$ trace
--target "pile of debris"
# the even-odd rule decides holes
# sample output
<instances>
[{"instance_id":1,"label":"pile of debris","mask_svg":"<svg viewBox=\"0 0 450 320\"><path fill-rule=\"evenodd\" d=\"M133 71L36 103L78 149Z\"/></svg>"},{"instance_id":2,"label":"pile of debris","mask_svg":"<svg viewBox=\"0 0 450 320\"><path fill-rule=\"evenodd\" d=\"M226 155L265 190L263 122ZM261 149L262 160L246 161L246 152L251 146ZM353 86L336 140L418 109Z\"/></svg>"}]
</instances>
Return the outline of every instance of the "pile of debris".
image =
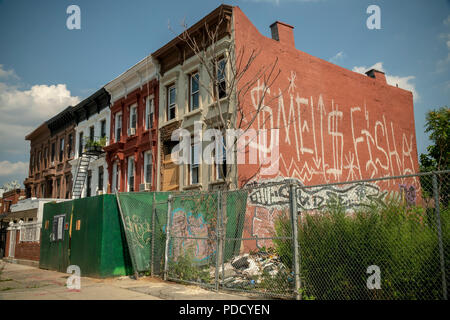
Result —
<instances>
[{"instance_id":1,"label":"pile of debris","mask_svg":"<svg viewBox=\"0 0 450 320\"><path fill-rule=\"evenodd\" d=\"M278 256L267 252L262 251L250 254L245 254L235 257L228 262L223 265L225 266L219 268L219 278L224 286L229 288L244 289L250 289L256 286L262 282L264 278L279 278L286 279L286 281L291 281L292 277ZM215 269L213 266L210 270L211 279L215 277Z\"/></svg>"}]
</instances>

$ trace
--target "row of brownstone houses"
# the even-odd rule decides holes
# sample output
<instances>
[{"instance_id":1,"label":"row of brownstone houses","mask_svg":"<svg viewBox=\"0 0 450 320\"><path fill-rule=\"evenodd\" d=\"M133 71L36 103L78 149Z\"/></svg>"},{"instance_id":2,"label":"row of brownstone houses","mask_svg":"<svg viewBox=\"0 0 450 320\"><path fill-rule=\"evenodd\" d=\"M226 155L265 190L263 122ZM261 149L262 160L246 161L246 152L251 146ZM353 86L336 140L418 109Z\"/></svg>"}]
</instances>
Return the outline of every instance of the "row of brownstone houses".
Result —
<instances>
[{"instance_id":1,"label":"row of brownstone houses","mask_svg":"<svg viewBox=\"0 0 450 320\"><path fill-rule=\"evenodd\" d=\"M238 188L246 184L293 178L305 184L318 184L404 174L417 172L418 167L412 93L387 83L383 72L372 69L363 74L356 73L296 49L292 25L277 21L270 26L271 38L262 35L238 7L221 5L183 33L149 55L75 106L69 106L24 137L30 142L29 174L24 182L26 199L69 199L115 192L209 190L225 187ZM222 131L224 127L257 132L269 132L263 140L256 134L258 152L252 153L251 133L242 153L244 161L230 161L227 152L221 157L211 154L212 161L206 161L202 152L209 142L191 139L188 146L190 163L178 164L171 155L177 143L172 137L178 128L194 137L195 123L201 123L200 128ZM222 138L214 136L217 153L227 142ZM35 221L42 215L37 213ZM18 214L13 220L21 219Z\"/></svg>"}]
</instances>

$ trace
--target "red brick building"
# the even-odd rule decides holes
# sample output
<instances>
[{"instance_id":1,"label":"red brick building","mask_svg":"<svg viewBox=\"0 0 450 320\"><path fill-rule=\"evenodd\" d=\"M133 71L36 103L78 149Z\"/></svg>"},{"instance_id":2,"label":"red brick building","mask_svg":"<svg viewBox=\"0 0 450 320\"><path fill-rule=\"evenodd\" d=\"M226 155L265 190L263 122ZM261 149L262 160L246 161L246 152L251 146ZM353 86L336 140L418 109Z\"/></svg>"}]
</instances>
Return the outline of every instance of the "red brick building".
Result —
<instances>
[{"instance_id":1,"label":"red brick building","mask_svg":"<svg viewBox=\"0 0 450 320\"><path fill-rule=\"evenodd\" d=\"M156 180L157 128L158 123L157 119L159 95L159 89L156 74L156 67L151 58L147 57L105 86L105 89L111 94L111 107L110 144L105 148L109 179L108 192L111 193L117 190L121 192L144 191L156 190Z\"/></svg>"},{"instance_id":2,"label":"red brick building","mask_svg":"<svg viewBox=\"0 0 450 320\"><path fill-rule=\"evenodd\" d=\"M306 185L347 181L408 174L418 172L418 164L412 92L387 84L384 73L376 70L369 70L365 75L359 74L303 52L295 47L294 38L294 27L278 21L271 25L272 39L262 35L238 7L233 7L234 32L237 60L243 51L246 58L254 50L260 53L237 86L251 80L262 66L274 63L281 73L271 85L264 100L264 107L252 127L257 130L279 128L279 142L268 147L272 150L279 145L279 157L274 158L274 170L267 170L269 174L262 174L256 165L238 165L240 181L252 180L264 180L279 177L295 178ZM256 83L243 102L247 111L244 115L250 114L255 109L254 98L263 92L264 84L262 79ZM270 133L267 142L271 141Z\"/></svg>"},{"instance_id":3,"label":"red brick building","mask_svg":"<svg viewBox=\"0 0 450 320\"><path fill-rule=\"evenodd\" d=\"M4 192L2 198L0 198L1 203L0 210L0 214L5 214L9 212L11 212L11 206L15 204L20 200L24 198L25 198L25 191L26 190L18 188L20 189L15 189Z\"/></svg>"},{"instance_id":4,"label":"red brick building","mask_svg":"<svg viewBox=\"0 0 450 320\"><path fill-rule=\"evenodd\" d=\"M74 156L75 123L71 105L41 125L24 138L30 142L30 151L29 174L24 183L26 189L27 197L66 199L70 199L72 190L72 181L71 166L69 162Z\"/></svg>"}]
</instances>

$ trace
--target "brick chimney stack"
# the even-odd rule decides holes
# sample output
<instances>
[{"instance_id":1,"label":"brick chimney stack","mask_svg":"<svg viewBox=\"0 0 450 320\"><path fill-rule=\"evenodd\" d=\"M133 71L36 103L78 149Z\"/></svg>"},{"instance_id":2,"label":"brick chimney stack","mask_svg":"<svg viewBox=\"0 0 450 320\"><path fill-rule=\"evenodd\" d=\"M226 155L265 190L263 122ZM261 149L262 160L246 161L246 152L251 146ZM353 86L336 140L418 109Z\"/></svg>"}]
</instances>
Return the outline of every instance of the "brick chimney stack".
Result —
<instances>
[{"instance_id":1,"label":"brick chimney stack","mask_svg":"<svg viewBox=\"0 0 450 320\"><path fill-rule=\"evenodd\" d=\"M367 77L368 76L375 79L375 80L379 81L383 83L386 83L386 80L385 73L375 69L372 69L368 71L366 73Z\"/></svg>"},{"instance_id":2,"label":"brick chimney stack","mask_svg":"<svg viewBox=\"0 0 450 320\"><path fill-rule=\"evenodd\" d=\"M276 40L285 45L295 47L295 43L293 31L294 27L285 23L277 21L270 26L272 35L272 39Z\"/></svg>"}]
</instances>

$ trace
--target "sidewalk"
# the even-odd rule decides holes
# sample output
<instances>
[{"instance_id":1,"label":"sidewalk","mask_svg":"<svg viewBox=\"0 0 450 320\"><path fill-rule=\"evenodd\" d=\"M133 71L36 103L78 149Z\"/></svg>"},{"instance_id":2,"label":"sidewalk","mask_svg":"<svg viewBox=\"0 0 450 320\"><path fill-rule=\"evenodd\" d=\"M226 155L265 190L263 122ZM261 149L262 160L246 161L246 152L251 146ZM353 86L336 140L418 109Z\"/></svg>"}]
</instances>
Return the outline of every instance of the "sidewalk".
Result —
<instances>
[{"instance_id":1,"label":"sidewalk","mask_svg":"<svg viewBox=\"0 0 450 320\"><path fill-rule=\"evenodd\" d=\"M81 277L81 288L80 292L67 290L66 282L69 275L53 271L44 270L34 267L8 263L0 260L0 269L5 266L0 275L0 300L241 300L250 299L243 296L213 292L195 286L178 284L164 281L156 278L146 277L136 280L126 277L107 279L97 279L85 277Z\"/></svg>"}]
</instances>

